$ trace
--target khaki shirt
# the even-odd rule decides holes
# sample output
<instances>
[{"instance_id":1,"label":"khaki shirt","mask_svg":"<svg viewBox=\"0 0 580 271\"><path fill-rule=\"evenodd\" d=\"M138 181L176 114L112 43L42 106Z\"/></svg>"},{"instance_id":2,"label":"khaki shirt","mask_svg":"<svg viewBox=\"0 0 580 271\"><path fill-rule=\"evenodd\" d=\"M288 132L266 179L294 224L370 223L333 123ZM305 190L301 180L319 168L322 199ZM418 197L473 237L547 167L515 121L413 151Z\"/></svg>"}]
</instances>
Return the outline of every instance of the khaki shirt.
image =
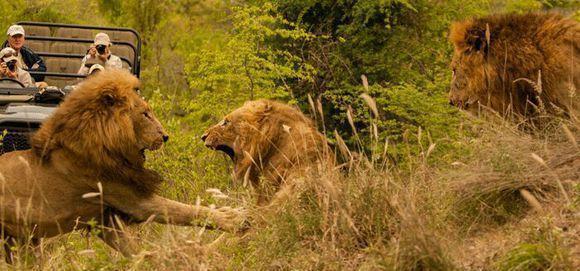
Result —
<instances>
[{"instance_id":1,"label":"khaki shirt","mask_svg":"<svg viewBox=\"0 0 580 271\"><path fill-rule=\"evenodd\" d=\"M100 64L107 69L110 68L114 68L121 69L122 67L122 61L119 57L112 54L111 54L107 60L106 62L102 63L102 61L101 60L97 58L97 61L94 61L98 64ZM90 68L85 66L85 64L91 57L90 55L86 55L82 60L81 66L78 72L78 74L84 75L88 75L89 70Z\"/></svg>"}]
</instances>

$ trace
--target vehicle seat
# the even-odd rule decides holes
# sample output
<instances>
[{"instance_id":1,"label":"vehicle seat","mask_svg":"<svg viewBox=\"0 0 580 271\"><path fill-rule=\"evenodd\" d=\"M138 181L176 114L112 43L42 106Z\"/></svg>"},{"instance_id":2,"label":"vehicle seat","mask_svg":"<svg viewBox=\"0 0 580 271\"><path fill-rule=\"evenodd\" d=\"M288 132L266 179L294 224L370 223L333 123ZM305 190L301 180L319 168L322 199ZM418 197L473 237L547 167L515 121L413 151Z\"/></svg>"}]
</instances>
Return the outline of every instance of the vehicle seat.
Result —
<instances>
[{"instance_id":1,"label":"vehicle seat","mask_svg":"<svg viewBox=\"0 0 580 271\"><path fill-rule=\"evenodd\" d=\"M85 55L87 51L91 44L83 43L61 42L55 42L51 45L50 49L52 53L74 54L78 54Z\"/></svg>"},{"instance_id":2,"label":"vehicle seat","mask_svg":"<svg viewBox=\"0 0 580 271\"><path fill-rule=\"evenodd\" d=\"M30 48L32 51L37 52L48 52L50 47L50 42L46 41L28 40L26 42L26 47Z\"/></svg>"},{"instance_id":3,"label":"vehicle seat","mask_svg":"<svg viewBox=\"0 0 580 271\"><path fill-rule=\"evenodd\" d=\"M106 33L110 36L111 40L115 46L115 42L121 42L119 41L131 43L132 45L137 46L137 37L132 32L122 31L107 31L109 32L104 32Z\"/></svg>"},{"instance_id":4,"label":"vehicle seat","mask_svg":"<svg viewBox=\"0 0 580 271\"><path fill-rule=\"evenodd\" d=\"M79 29L63 28L59 28L56 33L56 37L68 38L87 39L92 39L95 37L94 36L91 30L87 29Z\"/></svg>"},{"instance_id":5,"label":"vehicle seat","mask_svg":"<svg viewBox=\"0 0 580 271\"><path fill-rule=\"evenodd\" d=\"M79 70L81 63L81 59L53 58L46 58L47 70L51 72L65 73L69 73L76 74ZM56 86L61 88L65 86L74 84L80 80L76 78L56 77L47 77L45 81L50 86Z\"/></svg>"},{"instance_id":6,"label":"vehicle seat","mask_svg":"<svg viewBox=\"0 0 580 271\"><path fill-rule=\"evenodd\" d=\"M135 54L133 50L130 46L126 45L114 45L111 48L112 53L122 58L125 58L130 61L130 65L133 66Z\"/></svg>"},{"instance_id":7,"label":"vehicle seat","mask_svg":"<svg viewBox=\"0 0 580 271\"><path fill-rule=\"evenodd\" d=\"M51 36L50 32L50 28L46 26L34 26L24 25L23 27L27 36Z\"/></svg>"}]
</instances>

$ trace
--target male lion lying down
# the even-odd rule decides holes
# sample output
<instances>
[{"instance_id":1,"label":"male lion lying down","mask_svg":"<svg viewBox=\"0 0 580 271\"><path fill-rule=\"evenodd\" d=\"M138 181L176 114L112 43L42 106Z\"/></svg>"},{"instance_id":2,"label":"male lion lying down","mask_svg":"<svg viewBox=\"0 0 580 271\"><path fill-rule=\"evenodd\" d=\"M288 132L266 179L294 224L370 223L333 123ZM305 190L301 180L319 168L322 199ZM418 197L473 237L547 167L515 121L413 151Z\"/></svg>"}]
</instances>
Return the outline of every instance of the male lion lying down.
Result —
<instances>
[{"instance_id":1,"label":"male lion lying down","mask_svg":"<svg viewBox=\"0 0 580 271\"><path fill-rule=\"evenodd\" d=\"M31 237L33 245L41 238L54 236L80 228L87 228L87 222L92 219L105 226L100 236L106 243L128 256L135 252L119 228L122 222L136 223L148 220L183 225L204 225L207 219L219 229L233 230L243 222L241 211L226 207L215 209L184 204L161 197L155 192L162 179L156 172L144 168L144 150L158 150L168 138L147 104L136 92L140 81L127 72L119 70L105 71L86 81L67 97L51 118L47 120L33 137L31 150L13 152L0 156L0 200L2 233L9 244ZM12 260L10 250L7 248L7 262Z\"/></svg>"},{"instance_id":2,"label":"male lion lying down","mask_svg":"<svg viewBox=\"0 0 580 271\"><path fill-rule=\"evenodd\" d=\"M224 117L222 121L207 130L202 139L209 148L225 152L234 161L234 170L233 175L236 180L248 180L257 191L259 206L267 203L280 188L282 184L292 185L288 180L304 173L306 170L332 164L332 152L329 148L325 137L318 132L312 121L295 108L282 103L266 100L249 101L239 108Z\"/></svg>"}]
</instances>

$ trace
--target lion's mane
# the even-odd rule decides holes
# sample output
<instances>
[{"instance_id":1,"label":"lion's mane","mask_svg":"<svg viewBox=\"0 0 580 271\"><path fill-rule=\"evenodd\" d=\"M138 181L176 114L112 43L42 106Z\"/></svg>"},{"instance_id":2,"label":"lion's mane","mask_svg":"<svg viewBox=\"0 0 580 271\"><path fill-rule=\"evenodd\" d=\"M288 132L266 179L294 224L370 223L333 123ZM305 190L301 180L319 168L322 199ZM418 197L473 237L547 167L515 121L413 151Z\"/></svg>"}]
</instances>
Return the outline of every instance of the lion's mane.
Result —
<instances>
[{"instance_id":1,"label":"lion's mane","mask_svg":"<svg viewBox=\"0 0 580 271\"><path fill-rule=\"evenodd\" d=\"M256 187L262 187L260 193L266 193L268 197L272 195L264 190L277 190L283 181L305 169L319 166L320 161L330 162L332 153L328 146L326 139L316 128L312 121L297 109L283 103L267 100L249 101L225 117L224 121L231 122L231 128L221 128L223 124L218 124L207 131L206 146L211 141L218 141L228 138L234 141L232 146L235 153L232 158L234 162L234 175L237 180L248 180ZM212 146L216 149L220 146Z\"/></svg>"},{"instance_id":2,"label":"lion's mane","mask_svg":"<svg viewBox=\"0 0 580 271\"><path fill-rule=\"evenodd\" d=\"M139 80L126 71L116 70L106 70L82 83L66 97L54 114L41 127L31 139L31 146L34 154L40 158L42 162L56 164L66 162L76 165L80 173L98 176L115 181L129 182L147 193L154 191L162 179L155 172L148 170L143 167L144 160L134 156L137 140L137 136L130 113L142 104L142 99L136 91L139 86ZM53 153L58 150L63 151L63 155L53 158Z\"/></svg>"},{"instance_id":3,"label":"lion's mane","mask_svg":"<svg viewBox=\"0 0 580 271\"><path fill-rule=\"evenodd\" d=\"M569 112L577 109L578 97L570 93L580 87L580 43L580 24L572 19L567 19L558 14L542 13L530 13L528 14L504 14L472 19L454 23L451 28L450 39L456 49L451 66L454 72L450 94L450 102L461 107L466 107L477 102L502 113L510 108L517 113L526 114L538 110L531 108L543 106L549 111L555 112L559 109ZM536 82L541 81L541 86Z\"/></svg>"}]
</instances>

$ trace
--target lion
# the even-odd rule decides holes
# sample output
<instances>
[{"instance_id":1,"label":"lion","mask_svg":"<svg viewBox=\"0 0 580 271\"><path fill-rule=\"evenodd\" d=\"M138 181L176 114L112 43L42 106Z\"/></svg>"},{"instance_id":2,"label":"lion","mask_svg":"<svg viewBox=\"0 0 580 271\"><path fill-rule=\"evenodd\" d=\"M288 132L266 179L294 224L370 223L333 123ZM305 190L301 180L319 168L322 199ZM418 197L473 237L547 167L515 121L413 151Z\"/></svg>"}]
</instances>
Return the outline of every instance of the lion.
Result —
<instances>
[{"instance_id":1,"label":"lion","mask_svg":"<svg viewBox=\"0 0 580 271\"><path fill-rule=\"evenodd\" d=\"M233 174L235 180L242 180L251 184L257 191L258 206L269 203L283 184L290 185L289 180L309 169L332 164L332 152L328 146L325 136L318 132L313 122L297 109L283 103L267 100L248 101L241 107L228 114L217 124L209 128L202 137L206 147L214 150L221 151L228 155L234 163Z\"/></svg>"},{"instance_id":2,"label":"lion","mask_svg":"<svg viewBox=\"0 0 580 271\"><path fill-rule=\"evenodd\" d=\"M94 221L103 226L99 237L112 247L126 256L135 255L135 248L121 229L123 223L136 223L148 221L181 225L199 225L231 231L236 229L244 220L242 210L226 207L216 209L197 205L188 205L159 196L156 191L163 180L159 174L144 167L146 150L157 150L168 140L168 136L146 102L138 94L139 80L128 72L120 70L107 70L85 81L65 99L51 117L45 121L31 139L31 150L9 152L0 157L0 181L2 185L0 201L2 234L6 242L6 261L13 262L9 246L27 240L33 245L38 243L40 238L51 237L79 229L87 229Z\"/></svg>"},{"instance_id":3,"label":"lion","mask_svg":"<svg viewBox=\"0 0 580 271\"><path fill-rule=\"evenodd\" d=\"M580 23L571 19L567 19L558 14L544 13L494 15L453 23L450 32L450 40L454 46L454 53L451 65L453 73L449 98L451 104L467 110L478 110L479 104L505 115L510 112L529 117L540 112L555 114L575 115L578 110L578 96L574 93L580 86Z\"/></svg>"}]
</instances>

